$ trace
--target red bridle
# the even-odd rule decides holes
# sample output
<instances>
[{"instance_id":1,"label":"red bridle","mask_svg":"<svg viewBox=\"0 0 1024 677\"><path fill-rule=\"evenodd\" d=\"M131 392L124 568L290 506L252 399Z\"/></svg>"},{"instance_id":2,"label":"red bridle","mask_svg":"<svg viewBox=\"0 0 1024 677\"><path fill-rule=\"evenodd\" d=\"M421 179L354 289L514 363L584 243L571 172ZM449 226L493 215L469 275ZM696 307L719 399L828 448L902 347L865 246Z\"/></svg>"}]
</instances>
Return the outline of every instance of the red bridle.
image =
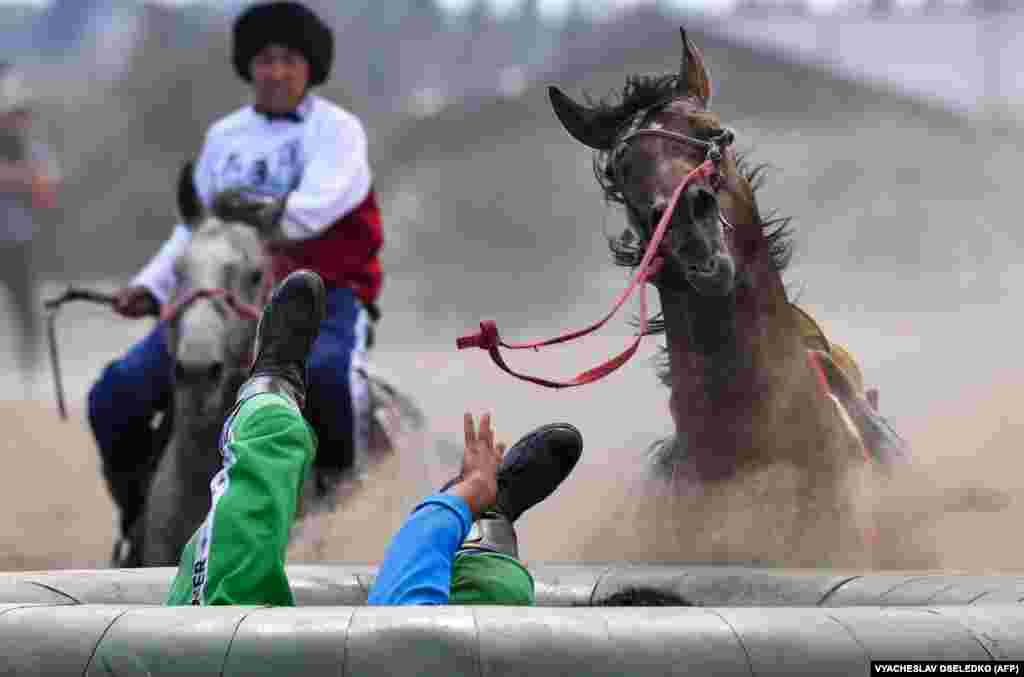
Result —
<instances>
[{"instance_id":1,"label":"red bridle","mask_svg":"<svg viewBox=\"0 0 1024 677\"><path fill-rule=\"evenodd\" d=\"M495 321L481 320L479 333L457 338L457 350L476 346L488 352L493 362L504 371L519 379L550 388L576 387L596 381L618 369L634 355L647 329L646 283L661 269L663 258L656 256L681 195L692 182L702 179L716 194L724 182L720 169L724 149L734 140L730 131L713 140L707 141L662 129L641 129L625 136L618 144L623 145L640 136L655 136L702 147L706 150L706 159L684 177L673 193L669 203L659 222L631 281L615 302L610 312L599 321L583 329L566 333L550 339L526 343L507 343L501 339ZM594 332L605 324L615 315L638 285L640 289L640 326L636 338L624 351L595 367L580 373L568 381L555 381L514 371L504 361L500 352L501 347L512 350L533 349L570 341ZM719 209L721 222L728 233L734 232L734 228Z\"/></svg>"},{"instance_id":2,"label":"red bridle","mask_svg":"<svg viewBox=\"0 0 1024 677\"><path fill-rule=\"evenodd\" d=\"M274 282L270 259L268 256L262 271L260 291L257 295L255 303L251 304L241 300L234 291L219 287L206 287L192 288L183 296L166 305L161 310L159 319L163 322L168 323L178 318L183 312L200 299L211 298L222 298L226 304L239 318L253 321L258 320L274 286ZM243 355L243 363L247 366L251 359L251 355Z\"/></svg>"}]
</instances>

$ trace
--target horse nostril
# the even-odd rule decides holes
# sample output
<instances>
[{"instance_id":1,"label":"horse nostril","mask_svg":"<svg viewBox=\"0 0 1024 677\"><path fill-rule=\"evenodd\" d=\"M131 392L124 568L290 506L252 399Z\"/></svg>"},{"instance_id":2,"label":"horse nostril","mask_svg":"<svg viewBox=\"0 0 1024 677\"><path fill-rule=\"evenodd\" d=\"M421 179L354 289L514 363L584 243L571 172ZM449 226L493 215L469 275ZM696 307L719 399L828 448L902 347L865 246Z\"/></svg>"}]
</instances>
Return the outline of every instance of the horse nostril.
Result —
<instances>
[{"instance_id":1,"label":"horse nostril","mask_svg":"<svg viewBox=\"0 0 1024 677\"><path fill-rule=\"evenodd\" d=\"M179 361L175 361L174 368L174 377L178 382L186 383L218 382L223 375L224 371L224 366L222 362L216 362L205 364L189 364Z\"/></svg>"},{"instance_id":2,"label":"horse nostril","mask_svg":"<svg viewBox=\"0 0 1024 677\"><path fill-rule=\"evenodd\" d=\"M718 257L712 256L700 262L687 264L687 272L692 276L704 278L709 278L717 275L719 267L719 262Z\"/></svg>"},{"instance_id":3,"label":"horse nostril","mask_svg":"<svg viewBox=\"0 0 1024 677\"><path fill-rule=\"evenodd\" d=\"M692 222L702 222L707 220L712 217L717 209L717 201L715 197L711 192L701 188L690 196L689 204Z\"/></svg>"},{"instance_id":4,"label":"horse nostril","mask_svg":"<svg viewBox=\"0 0 1024 677\"><path fill-rule=\"evenodd\" d=\"M207 374L209 380L214 381L218 381L223 373L223 363L217 362L212 364L208 367Z\"/></svg>"}]
</instances>

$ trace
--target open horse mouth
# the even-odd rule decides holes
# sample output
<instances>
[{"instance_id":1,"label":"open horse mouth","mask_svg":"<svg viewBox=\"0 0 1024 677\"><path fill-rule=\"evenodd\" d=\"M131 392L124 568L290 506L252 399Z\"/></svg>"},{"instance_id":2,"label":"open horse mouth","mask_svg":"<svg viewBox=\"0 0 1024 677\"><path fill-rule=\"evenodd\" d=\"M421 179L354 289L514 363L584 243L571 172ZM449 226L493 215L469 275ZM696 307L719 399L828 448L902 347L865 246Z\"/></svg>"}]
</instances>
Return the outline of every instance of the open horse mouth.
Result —
<instances>
[{"instance_id":1,"label":"open horse mouth","mask_svg":"<svg viewBox=\"0 0 1024 677\"><path fill-rule=\"evenodd\" d=\"M725 297L732 293L735 287L736 263L727 248L725 228L722 223L718 201L713 193L700 185L691 185L684 192L676 206L667 236L661 247L669 265L663 280L669 282L672 273L683 278L687 286L703 297Z\"/></svg>"},{"instance_id":2,"label":"open horse mouth","mask_svg":"<svg viewBox=\"0 0 1024 677\"><path fill-rule=\"evenodd\" d=\"M699 295L707 297L725 297L732 293L735 287L735 265L731 256L725 253L716 253L701 261L686 263L684 267L684 277L689 284Z\"/></svg>"}]
</instances>

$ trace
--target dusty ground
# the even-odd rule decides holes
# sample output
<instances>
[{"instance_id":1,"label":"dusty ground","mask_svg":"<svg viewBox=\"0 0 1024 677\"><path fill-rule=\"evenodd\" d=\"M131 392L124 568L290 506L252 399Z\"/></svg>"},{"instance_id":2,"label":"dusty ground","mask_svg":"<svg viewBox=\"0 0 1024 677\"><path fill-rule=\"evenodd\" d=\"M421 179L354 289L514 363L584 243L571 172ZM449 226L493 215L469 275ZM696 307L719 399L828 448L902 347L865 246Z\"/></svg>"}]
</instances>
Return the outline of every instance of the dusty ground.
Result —
<instances>
[{"instance_id":1,"label":"dusty ground","mask_svg":"<svg viewBox=\"0 0 1024 677\"><path fill-rule=\"evenodd\" d=\"M1024 517L1022 469L1019 438L1024 424L1018 405L1024 392L1018 373L1000 382L977 387L934 407L934 415L903 427L918 453L917 482L903 484L907 505L920 505L920 496L939 496L947 489L969 485L1005 490L1009 505L982 506L994 512L936 514L909 530L900 543L902 562L975 572L1024 569L1024 547L1014 528ZM71 422L59 423L49 401L1 401L0 428L5 431L0 449L5 462L0 488L5 509L0 514L0 570L102 566L110 549L114 513L100 477L80 407L73 408ZM646 558L664 550L665 523L632 521L628 508L642 492L649 494L636 472L637 449L590 446L571 482L545 504L523 518L521 536L526 557L532 560ZM376 469L366 492L329 521L327 546L322 552L300 551L298 557L375 562L423 483L422 469L404 473L397 459ZM453 415L446 431L444 423L435 431L444 442L454 440L458 417ZM938 559L914 559L916 551L937 553ZM501 398L514 404L519 386L512 386L513 396ZM892 560L899 567L901 557Z\"/></svg>"}]
</instances>

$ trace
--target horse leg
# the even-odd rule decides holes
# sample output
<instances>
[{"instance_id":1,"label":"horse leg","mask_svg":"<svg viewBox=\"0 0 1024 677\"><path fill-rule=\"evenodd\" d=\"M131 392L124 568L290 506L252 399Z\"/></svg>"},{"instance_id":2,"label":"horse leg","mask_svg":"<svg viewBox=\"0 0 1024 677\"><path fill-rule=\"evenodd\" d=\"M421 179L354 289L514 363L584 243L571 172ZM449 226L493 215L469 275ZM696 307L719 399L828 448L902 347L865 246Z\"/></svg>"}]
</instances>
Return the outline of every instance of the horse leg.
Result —
<instances>
[{"instance_id":1,"label":"horse leg","mask_svg":"<svg viewBox=\"0 0 1024 677\"><path fill-rule=\"evenodd\" d=\"M821 566L866 567L870 565L872 534L870 524L858 503L855 479L840 468L825 470L819 468L814 471L804 469L800 474L795 494L795 517L790 546L794 559L786 563L791 565L817 567Z\"/></svg>"},{"instance_id":2,"label":"horse leg","mask_svg":"<svg viewBox=\"0 0 1024 677\"><path fill-rule=\"evenodd\" d=\"M196 481L198 477L181 463L179 446L182 442L173 437L153 475L147 494L143 513L132 533L139 534L142 530L142 547L138 549L141 566L175 566L179 561L182 550L194 531L202 521L209 509L210 504L209 481Z\"/></svg>"},{"instance_id":3,"label":"horse leg","mask_svg":"<svg viewBox=\"0 0 1024 677\"><path fill-rule=\"evenodd\" d=\"M104 477L121 517L121 534L126 535L142 511L148 484L167 438L171 421L166 410L171 398L171 363L162 328L158 326L144 339L135 345L121 358L110 363L90 390L88 397L88 416L101 458ZM162 410L165 414L155 432L152 425L154 414Z\"/></svg>"}]
</instances>

